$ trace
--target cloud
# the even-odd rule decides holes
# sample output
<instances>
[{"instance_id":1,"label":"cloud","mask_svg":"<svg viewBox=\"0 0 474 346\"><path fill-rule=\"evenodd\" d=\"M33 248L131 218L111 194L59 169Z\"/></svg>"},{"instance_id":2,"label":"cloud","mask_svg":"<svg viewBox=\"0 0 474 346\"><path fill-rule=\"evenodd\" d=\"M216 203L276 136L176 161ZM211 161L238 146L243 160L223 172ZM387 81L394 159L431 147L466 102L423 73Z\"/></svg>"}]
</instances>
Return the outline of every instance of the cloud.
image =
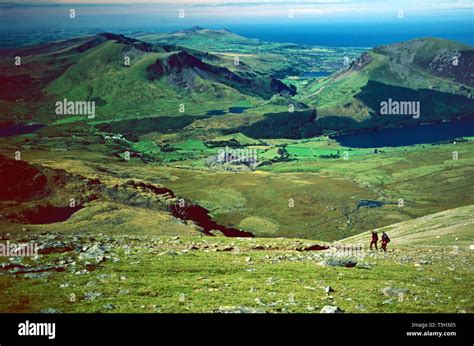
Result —
<instances>
[{"instance_id":1,"label":"cloud","mask_svg":"<svg viewBox=\"0 0 474 346\"><path fill-rule=\"evenodd\" d=\"M395 1L389 0L300 0L296 1L280 0L144 0L42 0L43 7L54 5L81 6L83 14L112 15L152 15L167 17L172 17L178 9L183 8L192 16L198 17L239 18L247 17L251 18L266 17L272 17L276 18L287 17L290 10L294 12L295 18L320 18L324 19L339 18L358 18L395 17L399 9L402 9L407 17L414 14L419 16L442 12L448 14L453 11L472 11L471 0L436 0L426 1L404 0ZM0 4L11 3L23 8L32 0L0 0ZM36 8L41 7L40 3L34 3Z\"/></svg>"}]
</instances>

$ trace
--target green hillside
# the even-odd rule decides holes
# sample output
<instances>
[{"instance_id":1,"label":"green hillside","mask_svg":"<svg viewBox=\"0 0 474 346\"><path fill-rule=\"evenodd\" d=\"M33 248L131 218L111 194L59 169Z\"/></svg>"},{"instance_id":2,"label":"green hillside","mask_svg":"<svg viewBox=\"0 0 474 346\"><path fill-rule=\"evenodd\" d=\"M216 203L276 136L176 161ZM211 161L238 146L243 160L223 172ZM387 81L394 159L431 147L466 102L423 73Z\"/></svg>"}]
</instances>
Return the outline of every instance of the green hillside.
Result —
<instances>
[{"instance_id":1,"label":"green hillside","mask_svg":"<svg viewBox=\"0 0 474 346\"><path fill-rule=\"evenodd\" d=\"M46 122L68 120L54 114L56 101L66 99L73 101L96 101L96 121L157 115L204 115L207 111L225 109L243 102L253 105L270 98L275 94L294 95L294 90L271 76L267 76L248 70L245 75L239 75L225 68L201 61L200 57L206 54L173 45L163 44L152 44L118 35L108 34L99 34L93 36L4 52L0 60L0 64L5 75L0 91L3 96L0 107L5 113L14 113L23 118L34 118ZM7 61L17 54L24 56L22 68L14 69L7 68ZM152 67L168 65L166 75L151 75ZM26 97L20 98L17 88L21 88ZM27 109L24 101L31 101ZM72 116L71 121L78 120Z\"/></svg>"},{"instance_id":2,"label":"green hillside","mask_svg":"<svg viewBox=\"0 0 474 346\"><path fill-rule=\"evenodd\" d=\"M71 234L44 231L40 237L29 229L28 233L10 237L13 242L19 237L39 242L44 252L39 259L2 263L0 311L7 312L118 313L122 312L155 313L320 313L327 306L336 308L345 313L473 313L474 303L471 288L473 284L472 267L472 251L463 246L457 247L398 243L399 238L393 236L387 253L366 250L356 256L349 253L334 255L338 251L336 245L324 251L303 251L311 246L325 243L296 239L266 239L211 237L199 237L187 234L173 235L100 233L77 230ZM435 228L448 222L443 214L436 216ZM127 228L134 229L132 221L128 221ZM97 219L95 224L99 228L101 219ZM343 263L350 263L355 266L347 267ZM326 294L328 286L332 291Z\"/></svg>"},{"instance_id":3,"label":"green hillside","mask_svg":"<svg viewBox=\"0 0 474 346\"><path fill-rule=\"evenodd\" d=\"M394 244L399 244L416 246L423 245L450 246L455 246L468 248L474 244L474 221L473 217L474 213L474 205L452 209L403 222L380 228L375 230L381 234L381 232L387 232ZM365 232L346 239L343 241L349 243L366 242L370 237L370 232Z\"/></svg>"},{"instance_id":4,"label":"green hillside","mask_svg":"<svg viewBox=\"0 0 474 346\"><path fill-rule=\"evenodd\" d=\"M375 48L363 54L345 69L324 79L311 82L301 93L301 100L318 109L318 114L322 116L345 116L364 122L360 127L372 127L383 122L385 125L415 122L409 117L389 117L385 119L380 119L380 102L389 98L400 101L421 101L421 116L419 121L430 121L474 114L474 104L471 96L474 92L474 81L472 75L474 68L474 48L448 40L431 38L424 38Z\"/></svg>"}]
</instances>

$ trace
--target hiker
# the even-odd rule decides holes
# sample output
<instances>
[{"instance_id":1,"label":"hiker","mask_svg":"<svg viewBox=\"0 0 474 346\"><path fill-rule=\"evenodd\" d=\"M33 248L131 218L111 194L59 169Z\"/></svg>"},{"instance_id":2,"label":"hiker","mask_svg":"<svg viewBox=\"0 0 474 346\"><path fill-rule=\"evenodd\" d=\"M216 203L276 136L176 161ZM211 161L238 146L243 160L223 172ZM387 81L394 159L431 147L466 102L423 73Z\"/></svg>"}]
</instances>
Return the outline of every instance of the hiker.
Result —
<instances>
[{"instance_id":1,"label":"hiker","mask_svg":"<svg viewBox=\"0 0 474 346\"><path fill-rule=\"evenodd\" d=\"M390 239L386 233L384 232L383 232L381 240L382 244L381 248L386 252L387 251L386 249L387 245L390 241Z\"/></svg>"},{"instance_id":2,"label":"hiker","mask_svg":"<svg viewBox=\"0 0 474 346\"><path fill-rule=\"evenodd\" d=\"M372 246L375 245L375 249L378 250L377 243L379 238L378 237L378 233L376 231L372 231L372 236L370 246L370 250L372 250Z\"/></svg>"}]
</instances>

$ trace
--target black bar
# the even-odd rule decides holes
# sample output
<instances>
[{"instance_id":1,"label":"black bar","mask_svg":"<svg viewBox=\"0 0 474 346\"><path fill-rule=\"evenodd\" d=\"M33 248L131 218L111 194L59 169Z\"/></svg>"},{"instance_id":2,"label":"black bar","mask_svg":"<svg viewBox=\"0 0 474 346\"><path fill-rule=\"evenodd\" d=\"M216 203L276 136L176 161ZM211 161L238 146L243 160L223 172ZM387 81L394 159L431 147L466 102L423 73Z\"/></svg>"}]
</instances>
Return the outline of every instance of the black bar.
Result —
<instances>
[{"instance_id":1,"label":"black bar","mask_svg":"<svg viewBox=\"0 0 474 346\"><path fill-rule=\"evenodd\" d=\"M130 345L149 344L160 345L181 344L191 345L202 344L213 345L237 344L246 345L250 344L323 345L405 345L409 344L424 345L473 345L473 314L297 314L291 315L217 314L0 314L0 346L18 344L41 345L55 345L126 344ZM18 336L19 324L27 321L39 323L51 322L55 323L55 338L51 340L46 336ZM406 332L455 332L457 336L408 336ZM428 324L422 329L422 324Z\"/></svg>"}]
</instances>

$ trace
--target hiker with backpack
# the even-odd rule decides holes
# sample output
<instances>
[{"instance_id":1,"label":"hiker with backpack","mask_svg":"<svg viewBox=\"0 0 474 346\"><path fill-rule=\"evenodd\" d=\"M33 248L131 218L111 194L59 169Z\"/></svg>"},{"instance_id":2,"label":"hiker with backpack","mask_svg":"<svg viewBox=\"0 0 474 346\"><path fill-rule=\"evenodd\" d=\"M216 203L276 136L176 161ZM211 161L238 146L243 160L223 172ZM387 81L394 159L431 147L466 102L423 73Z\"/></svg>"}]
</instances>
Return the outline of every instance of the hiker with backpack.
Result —
<instances>
[{"instance_id":1,"label":"hiker with backpack","mask_svg":"<svg viewBox=\"0 0 474 346\"><path fill-rule=\"evenodd\" d=\"M372 231L372 236L370 246L370 250L372 250L372 246L375 245L375 249L378 250L377 243L379 239L378 237L378 233L376 231Z\"/></svg>"},{"instance_id":2,"label":"hiker with backpack","mask_svg":"<svg viewBox=\"0 0 474 346\"><path fill-rule=\"evenodd\" d=\"M387 251L386 249L387 245L390 241L390 239L386 233L384 232L383 232L381 240L382 244L381 248L386 252Z\"/></svg>"}]
</instances>

